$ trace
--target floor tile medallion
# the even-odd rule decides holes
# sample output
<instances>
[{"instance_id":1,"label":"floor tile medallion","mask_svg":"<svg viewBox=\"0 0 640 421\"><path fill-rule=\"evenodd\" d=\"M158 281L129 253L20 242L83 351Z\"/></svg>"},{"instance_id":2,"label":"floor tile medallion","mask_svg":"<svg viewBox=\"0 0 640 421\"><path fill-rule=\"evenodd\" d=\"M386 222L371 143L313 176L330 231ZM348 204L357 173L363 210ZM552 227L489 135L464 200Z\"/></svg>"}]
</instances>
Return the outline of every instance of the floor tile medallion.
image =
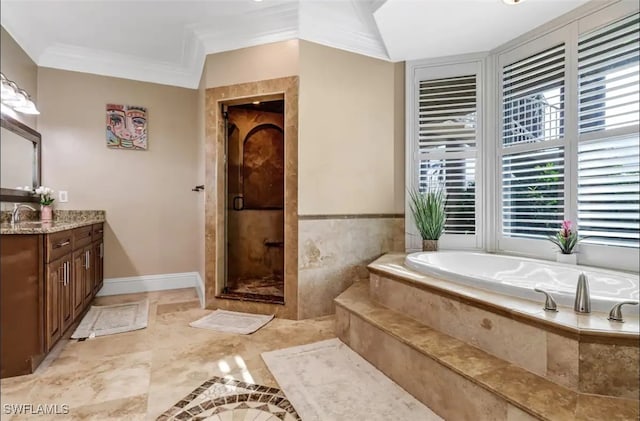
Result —
<instances>
[{"instance_id":1,"label":"floor tile medallion","mask_svg":"<svg viewBox=\"0 0 640 421\"><path fill-rule=\"evenodd\" d=\"M231 379L213 377L194 390L159 417L157 421L190 420L198 420L217 421L222 420L247 421L251 420L270 421L295 421L300 419L294 408L281 390Z\"/></svg>"}]
</instances>

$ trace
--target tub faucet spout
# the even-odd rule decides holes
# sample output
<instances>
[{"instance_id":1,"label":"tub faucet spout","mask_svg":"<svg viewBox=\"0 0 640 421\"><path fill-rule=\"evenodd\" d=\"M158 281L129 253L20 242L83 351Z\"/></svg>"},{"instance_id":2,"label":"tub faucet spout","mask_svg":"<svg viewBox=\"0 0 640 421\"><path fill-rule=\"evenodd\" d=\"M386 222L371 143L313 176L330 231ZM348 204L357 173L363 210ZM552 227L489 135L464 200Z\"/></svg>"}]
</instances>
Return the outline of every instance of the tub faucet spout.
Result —
<instances>
[{"instance_id":1,"label":"tub faucet spout","mask_svg":"<svg viewBox=\"0 0 640 421\"><path fill-rule=\"evenodd\" d=\"M591 304L590 299L589 286L587 277L583 272L579 276L576 291L574 306L574 311L578 313L591 313Z\"/></svg>"}]
</instances>

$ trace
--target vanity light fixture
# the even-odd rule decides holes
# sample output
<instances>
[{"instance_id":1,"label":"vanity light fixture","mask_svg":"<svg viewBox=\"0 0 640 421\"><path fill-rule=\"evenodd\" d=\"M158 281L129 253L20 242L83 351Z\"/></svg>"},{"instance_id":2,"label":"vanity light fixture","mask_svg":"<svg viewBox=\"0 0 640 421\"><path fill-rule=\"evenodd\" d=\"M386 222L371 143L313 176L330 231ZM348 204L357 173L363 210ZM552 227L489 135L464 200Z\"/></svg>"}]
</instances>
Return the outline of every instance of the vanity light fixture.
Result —
<instances>
[{"instance_id":1,"label":"vanity light fixture","mask_svg":"<svg viewBox=\"0 0 640 421\"><path fill-rule=\"evenodd\" d=\"M1 84L0 99L2 104L18 112L25 114L36 115L40 114L30 96L25 90L20 88L15 82L7 79L4 74L0 73L0 80Z\"/></svg>"}]
</instances>

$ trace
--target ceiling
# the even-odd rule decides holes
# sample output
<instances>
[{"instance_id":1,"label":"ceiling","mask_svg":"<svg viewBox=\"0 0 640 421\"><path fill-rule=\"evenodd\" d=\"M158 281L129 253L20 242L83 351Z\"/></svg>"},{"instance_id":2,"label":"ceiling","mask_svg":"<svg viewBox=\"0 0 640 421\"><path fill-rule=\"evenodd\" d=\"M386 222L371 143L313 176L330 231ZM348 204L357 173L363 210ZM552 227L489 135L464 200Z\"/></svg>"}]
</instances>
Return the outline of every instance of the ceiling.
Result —
<instances>
[{"instance_id":1,"label":"ceiling","mask_svg":"<svg viewBox=\"0 0 640 421\"><path fill-rule=\"evenodd\" d=\"M57 68L193 88L198 86L206 55L245 47L292 39L302 39L337 48L391 61L401 61L491 50L509 40L583 4L587 0L529 0L517 6L509 6L498 0L268 0L258 2L253 0L91 0L1 0L0 23L39 66Z\"/></svg>"}]
</instances>

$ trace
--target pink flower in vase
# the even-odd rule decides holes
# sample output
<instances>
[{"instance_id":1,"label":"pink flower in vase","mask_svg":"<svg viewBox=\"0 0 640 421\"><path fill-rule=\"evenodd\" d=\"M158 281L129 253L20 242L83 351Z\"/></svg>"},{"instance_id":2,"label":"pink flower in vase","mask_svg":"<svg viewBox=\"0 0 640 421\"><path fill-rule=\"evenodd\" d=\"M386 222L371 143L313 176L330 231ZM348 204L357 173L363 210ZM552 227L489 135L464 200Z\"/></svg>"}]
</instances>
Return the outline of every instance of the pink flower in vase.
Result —
<instances>
[{"instance_id":1,"label":"pink flower in vase","mask_svg":"<svg viewBox=\"0 0 640 421\"><path fill-rule=\"evenodd\" d=\"M572 231L572 222L567 220L563 220L561 229L557 233L557 234L549 237L549 240L555 244L560 250L561 254L571 254L574 248L579 241L577 231Z\"/></svg>"}]
</instances>

